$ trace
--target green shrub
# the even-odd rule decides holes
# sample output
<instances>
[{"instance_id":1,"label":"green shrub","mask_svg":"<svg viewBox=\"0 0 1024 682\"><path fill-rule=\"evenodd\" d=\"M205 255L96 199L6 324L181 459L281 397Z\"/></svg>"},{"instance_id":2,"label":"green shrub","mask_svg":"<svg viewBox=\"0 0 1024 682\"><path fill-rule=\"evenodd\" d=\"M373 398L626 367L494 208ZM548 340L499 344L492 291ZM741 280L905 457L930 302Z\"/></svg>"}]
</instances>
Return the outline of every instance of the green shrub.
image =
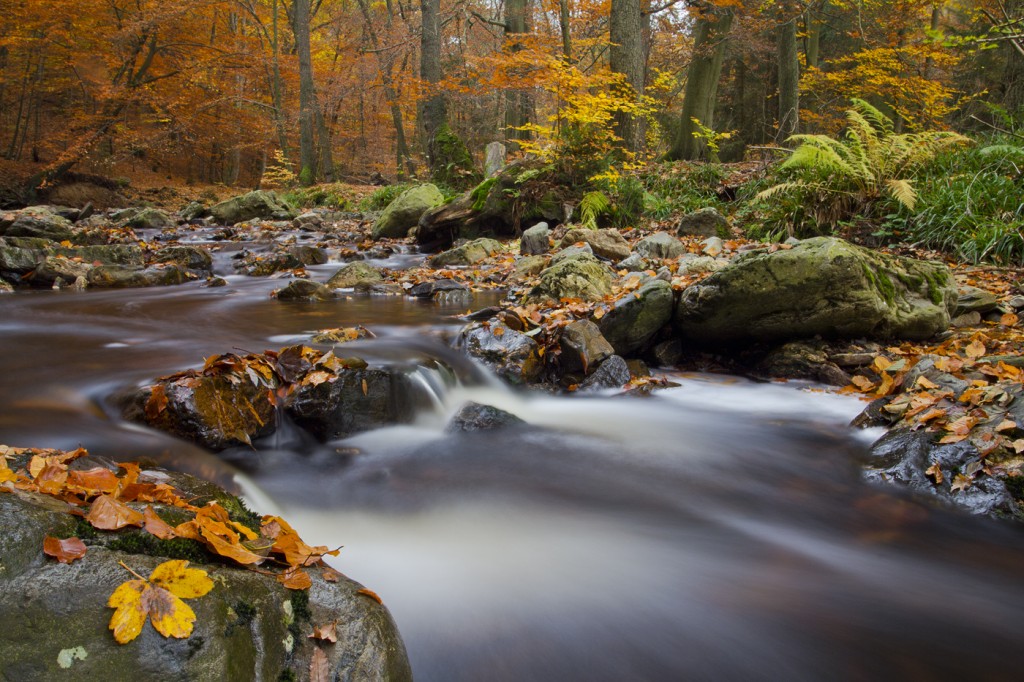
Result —
<instances>
[{"instance_id":1,"label":"green shrub","mask_svg":"<svg viewBox=\"0 0 1024 682\"><path fill-rule=\"evenodd\" d=\"M362 199L359 203L359 208L364 211L380 211L385 208L404 191L416 185L412 183L398 183L381 187Z\"/></svg>"},{"instance_id":2,"label":"green shrub","mask_svg":"<svg viewBox=\"0 0 1024 682\"><path fill-rule=\"evenodd\" d=\"M645 193L643 198L644 212L651 219L664 220L707 207L721 208L722 203L718 196L719 189L726 175L724 167L718 164L706 163L674 162L676 163L651 164L637 177Z\"/></svg>"},{"instance_id":3,"label":"green shrub","mask_svg":"<svg viewBox=\"0 0 1024 682\"><path fill-rule=\"evenodd\" d=\"M971 142L968 138L950 131L925 131L914 133L896 133L893 121L867 102L855 99L847 115L848 125L844 135L838 139L823 135L795 135L788 140L800 144L779 168L784 180L760 192L755 199L766 201L791 200L788 231L798 237L834 231L841 223L855 219L877 219L892 200L912 211L918 198L911 178L915 171L944 151Z\"/></svg>"},{"instance_id":4,"label":"green shrub","mask_svg":"<svg viewBox=\"0 0 1024 682\"><path fill-rule=\"evenodd\" d=\"M1002 263L1024 263L1024 192L1021 185L1024 162L1024 148L1000 140L995 144L958 153L945 153L923 169L918 180L919 199L916 211L901 210L886 223L888 230L904 240L945 251L972 262L991 261Z\"/></svg>"}]
</instances>

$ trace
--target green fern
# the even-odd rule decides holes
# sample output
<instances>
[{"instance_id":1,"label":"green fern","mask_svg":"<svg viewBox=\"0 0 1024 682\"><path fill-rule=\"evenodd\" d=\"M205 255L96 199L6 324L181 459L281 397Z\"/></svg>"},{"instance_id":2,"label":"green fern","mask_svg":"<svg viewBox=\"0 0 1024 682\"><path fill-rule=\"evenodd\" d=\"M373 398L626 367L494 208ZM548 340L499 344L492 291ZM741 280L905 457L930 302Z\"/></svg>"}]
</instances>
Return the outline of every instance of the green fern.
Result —
<instances>
[{"instance_id":1,"label":"green fern","mask_svg":"<svg viewBox=\"0 0 1024 682\"><path fill-rule=\"evenodd\" d=\"M611 210L611 203L607 195L600 191L591 191L583 196L578 207L578 211L582 226L587 229L598 229L598 220L602 217L609 214Z\"/></svg>"},{"instance_id":2,"label":"green fern","mask_svg":"<svg viewBox=\"0 0 1024 682\"><path fill-rule=\"evenodd\" d=\"M915 133L896 134L893 121L875 107L862 100L854 99L852 108L847 112L847 128L841 138L835 139L825 135L795 135L788 140L799 145L780 168L795 175L795 179L770 187L757 195L757 199L766 199L782 194L813 203L806 214L816 227L834 228L838 223L856 217L871 217L873 208L886 197L911 210L916 205L917 195L912 182L913 172L946 149L970 142L969 138L949 131L926 131Z\"/></svg>"}]
</instances>

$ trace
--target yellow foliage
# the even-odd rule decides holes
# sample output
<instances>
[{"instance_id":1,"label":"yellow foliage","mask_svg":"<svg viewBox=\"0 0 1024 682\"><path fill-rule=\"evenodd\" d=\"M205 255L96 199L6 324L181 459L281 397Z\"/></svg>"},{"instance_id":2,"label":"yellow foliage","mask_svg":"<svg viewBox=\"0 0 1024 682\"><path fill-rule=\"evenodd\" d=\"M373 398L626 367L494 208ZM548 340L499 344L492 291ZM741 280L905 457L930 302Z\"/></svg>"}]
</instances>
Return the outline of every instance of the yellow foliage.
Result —
<instances>
[{"instance_id":1,"label":"yellow foliage","mask_svg":"<svg viewBox=\"0 0 1024 682\"><path fill-rule=\"evenodd\" d=\"M154 569L148 580L131 571L138 578L124 582L113 592L108 601L108 606L115 609L109 625L117 642L123 644L132 641L140 634L148 616L156 630L165 637L186 638L191 634L196 616L192 609L182 600L200 597L208 593L213 587L213 582L204 570L188 568L188 561L173 560L162 563Z\"/></svg>"}]
</instances>

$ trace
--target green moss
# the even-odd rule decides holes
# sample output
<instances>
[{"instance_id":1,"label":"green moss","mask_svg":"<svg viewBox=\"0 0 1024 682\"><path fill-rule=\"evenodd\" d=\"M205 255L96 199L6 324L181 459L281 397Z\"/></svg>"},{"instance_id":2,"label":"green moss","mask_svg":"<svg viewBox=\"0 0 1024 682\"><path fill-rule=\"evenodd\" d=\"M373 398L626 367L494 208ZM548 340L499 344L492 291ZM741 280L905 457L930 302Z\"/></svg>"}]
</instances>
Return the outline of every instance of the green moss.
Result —
<instances>
[{"instance_id":1,"label":"green moss","mask_svg":"<svg viewBox=\"0 0 1024 682\"><path fill-rule=\"evenodd\" d=\"M138 531L120 531L115 538L105 545L109 549L127 553L186 560L196 563L209 563L216 559L198 542L190 539L180 538L161 540L150 534L140 530Z\"/></svg>"},{"instance_id":2,"label":"green moss","mask_svg":"<svg viewBox=\"0 0 1024 682\"><path fill-rule=\"evenodd\" d=\"M285 669L281 671L278 677L278 682L297 682L297 676L291 669Z\"/></svg>"},{"instance_id":3,"label":"green moss","mask_svg":"<svg viewBox=\"0 0 1024 682\"><path fill-rule=\"evenodd\" d=\"M429 147L432 160L432 180L454 186L466 185L475 179L472 156L462 139L446 123L439 127L430 141Z\"/></svg>"},{"instance_id":4,"label":"green moss","mask_svg":"<svg viewBox=\"0 0 1024 682\"><path fill-rule=\"evenodd\" d=\"M947 273L940 269L937 269L924 272L928 285L928 295L933 304L938 305L942 304L944 298L943 293L943 289L948 285L949 281Z\"/></svg>"},{"instance_id":5,"label":"green moss","mask_svg":"<svg viewBox=\"0 0 1024 682\"><path fill-rule=\"evenodd\" d=\"M1024 475L1020 475L1016 476L1009 476L1003 479L1005 485L1008 491L1015 499L1024 499Z\"/></svg>"},{"instance_id":6,"label":"green moss","mask_svg":"<svg viewBox=\"0 0 1024 682\"><path fill-rule=\"evenodd\" d=\"M244 600L239 600L231 607L231 611L234 613L235 617L227 626L225 630L224 637L230 637L237 628L243 628L248 629L257 614L257 608L251 603Z\"/></svg>"},{"instance_id":7,"label":"green moss","mask_svg":"<svg viewBox=\"0 0 1024 682\"><path fill-rule=\"evenodd\" d=\"M895 301L896 293L894 284L885 271L879 270L877 274L878 278L878 287L883 299L887 304L892 305Z\"/></svg>"},{"instance_id":8,"label":"green moss","mask_svg":"<svg viewBox=\"0 0 1024 682\"><path fill-rule=\"evenodd\" d=\"M97 539L99 535L98 531L86 519L79 517L69 517L69 523L63 523L59 526L51 531L51 535L60 539L64 539L76 537L84 541Z\"/></svg>"},{"instance_id":9,"label":"green moss","mask_svg":"<svg viewBox=\"0 0 1024 682\"><path fill-rule=\"evenodd\" d=\"M493 177L484 180L472 190L470 197L472 201L472 206L473 210L478 211L482 210L485 204L490 191L497 181L497 177Z\"/></svg>"},{"instance_id":10,"label":"green moss","mask_svg":"<svg viewBox=\"0 0 1024 682\"><path fill-rule=\"evenodd\" d=\"M309 605L309 590L299 590L297 591L292 591L290 599L292 607L292 611L295 623L301 621L308 622L312 619L312 614Z\"/></svg>"},{"instance_id":11,"label":"green moss","mask_svg":"<svg viewBox=\"0 0 1024 682\"><path fill-rule=\"evenodd\" d=\"M226 495L218 501L228 513L230 519L245 526L258 533L260 532L261 526L261 516L257 513L249 509L241 498L233 495Z\"/></svg>"}]
</instances>

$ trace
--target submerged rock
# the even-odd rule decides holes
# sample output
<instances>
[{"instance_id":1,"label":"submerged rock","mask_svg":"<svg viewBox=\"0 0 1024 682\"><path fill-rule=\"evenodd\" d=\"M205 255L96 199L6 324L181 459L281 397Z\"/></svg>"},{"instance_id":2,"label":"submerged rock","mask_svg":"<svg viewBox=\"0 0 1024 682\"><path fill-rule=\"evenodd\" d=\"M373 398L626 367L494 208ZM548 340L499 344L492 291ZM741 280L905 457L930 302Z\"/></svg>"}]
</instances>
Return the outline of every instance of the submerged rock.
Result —
<instances>
[{"instance_id":1,"label":"submerged rock","mask_svg":"<svg viewBox=\"0 0 1024 682\"><path fill-rule=\"evenodd\" d=\"M286 405L286 411L296 424L323 440L335 439L384 426L410 422L414 416L415 404L412 384L400 368L367 368L338 369L331 378L319 383L304 381L295 388Z\"/></svg>"},{"instance_id":2,"label":"submerged rock","mask_svg":"<svg viewBox=\"0 0 1024 682\"><path fill-rule=\"evenodd\" d=\"M609 389L620 389L630 382L631 375L628 363L621 356L613 355L600 364L598 368L580 384L579 391L593 391Z\"/></svg>"},{"instance_id":3,"label":"submerged rock","mask_svg":"<svg viewBox=\"0 0 1024 682\"><path fill-rule=\"evenodd\" d=\"M274 291L273 294L279 301L305 301L316 300L323 301L333 299L336 295L332 289L322 284L306 279L296 279L289 283L286 287Z\"/></svg>"},{"instance_id":4,"label":"submerged rock","mask_svg":"<svg viewBox=\"0 0 1024 682\"><path fill-rule=\"evenodd\" d=\"M958 295L950 270L943 264L878 254L836 238L822 237L802 241L790 250L753 252L739 257L728 266L684 290L676 311L675 326L685 339L706 343L751 340L780 340L814 336L926 339L947 328Z\"/></svg>"},{"instance_id":5,"label":"submerged rock","mask_svg":"<svg viewBox=\"0 0 1024 682\"><path fill-rule=\"evenodd\" d=\"M445 430L450 433L500 429L515 426L526 425L525 421L513 414L495 407L470 401L463 405L448 423Z\"/></svg>"}]
</instances>

